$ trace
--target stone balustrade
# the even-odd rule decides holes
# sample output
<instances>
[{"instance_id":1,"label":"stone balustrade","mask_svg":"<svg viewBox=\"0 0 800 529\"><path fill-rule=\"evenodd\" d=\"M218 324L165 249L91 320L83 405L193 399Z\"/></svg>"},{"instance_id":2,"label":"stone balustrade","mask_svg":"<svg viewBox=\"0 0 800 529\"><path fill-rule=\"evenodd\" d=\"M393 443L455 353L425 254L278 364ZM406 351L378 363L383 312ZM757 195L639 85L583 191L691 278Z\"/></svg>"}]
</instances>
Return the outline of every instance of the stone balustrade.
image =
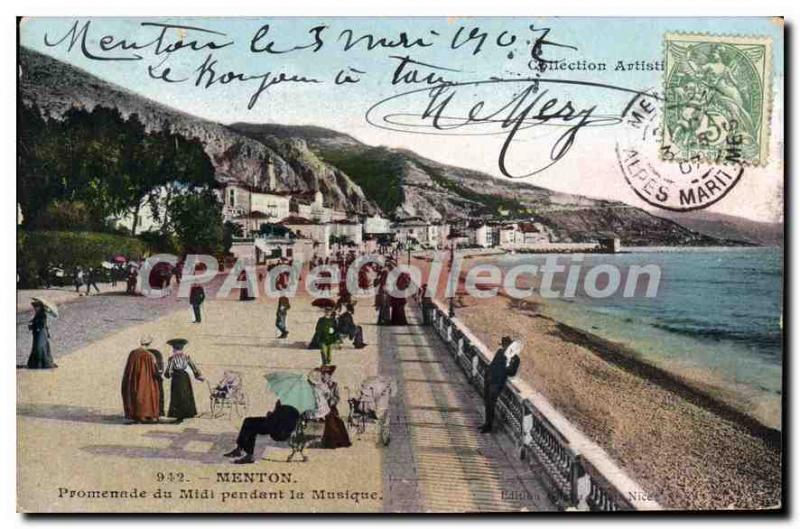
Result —
<instances>
[{"instance_id":1,"label":"stone balustrade","mask_svg":"<svg viewBox=\"0 0 800 529\"><path fill-rule=\"evenodd\" d=\"M508 382L498 401L496 417L518 446L520 460L545 471L552 490L560 504L566 509L606 511L633 510L658 510L662 508L611 459L605 451L576 428L541 395L523 381L514 378ZM430 323L479 394L484 394L484 375L494 353L455 318L449 317L447 307L437 300L426 304Z\"/></svg>"}]
</instances>

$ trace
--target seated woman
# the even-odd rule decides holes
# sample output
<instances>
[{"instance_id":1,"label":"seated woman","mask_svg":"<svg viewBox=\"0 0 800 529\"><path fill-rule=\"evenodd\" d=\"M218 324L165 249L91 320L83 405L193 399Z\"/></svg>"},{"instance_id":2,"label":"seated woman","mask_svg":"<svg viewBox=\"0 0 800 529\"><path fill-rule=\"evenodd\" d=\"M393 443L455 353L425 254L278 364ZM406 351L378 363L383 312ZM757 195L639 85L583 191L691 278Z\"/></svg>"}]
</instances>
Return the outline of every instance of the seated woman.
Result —
<instances>
[{"instance_id":1,"label":"seated woman","mask_svg":"<svg viewBox=\"0 0 800 529\"><path fill-rule=\"evenodd\" d=\"M356 349L360 349L366 347L366 344L363 339L363 330L361 326L355 324L354 317L354 308L353 304L349 303L345 305L345 312L338 317L337 324L337 331L340 336L346 337L352 340L353 344Z\"/></svg>"},{"instance_id":2,"label":"seated woman","mask_svg":"<svg viewBox=\"0 0 800 529\"><path fill-rule=\"evenodd\" d=\"M300 417L298 410L291 406L285 406L278 400L273 410L262 417L248 417L244 419L236 441L236 448L225 454L225 457L238 457L234 464L250 464L254 462L254 452L257 435L269 435L273 440L281 442L287 440L296 427Z\"/></svg>"},{"instance_id":3,"label":"seated woman","mask_svg":"<svg viewBox=\"0 0 800 529\"><path fill-rule=\"evenodd\" d=\"M338 413L337 405L341 399L338 384L333 380L332 376L337 366L326 365L312 371L308 379L313 385L317 399L317 409L313 415L314 419L324 418L324 429L321 443L321 447L332 449L351 446L351 442L345 425Z\"/></svg>"}]
</instances>

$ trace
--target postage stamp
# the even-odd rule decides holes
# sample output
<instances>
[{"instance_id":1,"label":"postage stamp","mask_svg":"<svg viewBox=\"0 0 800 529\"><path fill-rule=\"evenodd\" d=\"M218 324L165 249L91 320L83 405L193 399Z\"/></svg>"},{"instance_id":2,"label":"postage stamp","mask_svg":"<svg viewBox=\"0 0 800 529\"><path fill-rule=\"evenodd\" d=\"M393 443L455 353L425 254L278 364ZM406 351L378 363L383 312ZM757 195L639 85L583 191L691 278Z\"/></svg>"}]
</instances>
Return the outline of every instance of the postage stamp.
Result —
<instances>
[{"instance_id":1,"label":"postage stamp","mask_svg":"<svg viewBox=\"0 0 800 529\"><path fill-rule=\"evenodd\" d=\"M665 90L666 104L663 116L663 160L722 162L729 158L734 157L749 165L763 165L767 160L771 93L770 89L772 43L770 38L699 34L667 33L665 37Z\"/></svg>"}]
</instances>

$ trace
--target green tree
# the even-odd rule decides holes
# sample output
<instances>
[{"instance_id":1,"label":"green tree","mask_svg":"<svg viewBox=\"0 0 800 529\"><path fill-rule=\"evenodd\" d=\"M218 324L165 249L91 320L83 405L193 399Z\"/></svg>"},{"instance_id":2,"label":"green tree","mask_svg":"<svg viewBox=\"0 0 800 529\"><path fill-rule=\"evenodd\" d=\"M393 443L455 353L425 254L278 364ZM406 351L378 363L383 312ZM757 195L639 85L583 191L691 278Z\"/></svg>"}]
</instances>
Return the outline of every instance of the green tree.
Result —
<instances>
[{"instance_id":1,"label":"green tree","mask_svg":"<svg viewBox=\"0 0 800 529\"><path fill-rule=\"evenodd\" d=\"M175 236L182 253L194 253L219 254L224 252L224 233L222 217L222 208L213 192L208 189L185 192L171 198L168 210L168 214L171 220L171 229Z\"/></svg>"},{"instance_id":2,"label":"green tree","mask_svg":"<svg viewBox=\"0 0 800 529\"><path fill-rule=\"evenodd\" d=\"M227 254L232 246L234 237L243 237L243 231L242 226L236 223L230 221L226 221L223 226L223 252Z\"/></svg>"},{"instance_id":3,"label":"green tree","mask_svg":"<svg viewBox=\"0 0 800 529\"><path fill-rule=\"evenodd\" d=\"M69 201L57 199L46 206L42 212L36 218L33 227L39 230L68 231L91 231L97 228L86 203L82 201Z\"/></svg>"},{"instance_id":4,"label":"green tree","mask_svg":"<svg viewBox=\"0 0 800 529\"><path fill-rule=\"evenodd\" d=\"M205 188L215 185L214 169L200 142L166 130L147 132L137 115L133 114L126 119L115 109L96 107L90 112L77 108L70 109L58 120L47 118L35 107L19 102L18 107L18 197L27 225L36 226L38 217L55 201L80 201L85 204L96 228L103 227L107 217L132 214L134 219L133 232L137 231L138 215L142 207L149 207L158 214L168 208L171 197L188 189ZM168 218L163 218L164 231L168 232Z\"/></svg>"}]
</instances>

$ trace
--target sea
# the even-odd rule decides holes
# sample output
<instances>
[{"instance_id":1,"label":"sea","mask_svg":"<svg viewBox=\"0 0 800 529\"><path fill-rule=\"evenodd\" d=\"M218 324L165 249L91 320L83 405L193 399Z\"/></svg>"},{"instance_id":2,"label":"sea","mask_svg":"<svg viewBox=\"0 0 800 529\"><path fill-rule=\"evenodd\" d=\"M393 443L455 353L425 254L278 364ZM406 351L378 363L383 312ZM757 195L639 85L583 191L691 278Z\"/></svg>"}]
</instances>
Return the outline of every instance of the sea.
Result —
<instances>
[{"instance_id":1,"label":"sea","mask_svg":"<svg viewBox=\"0 0 800 529\"><path fill-rule=\"evenodd\" d=\"M542 311L556 320L625 346L642 360L679 375L688 382L726 401L770 427L781 429L783 335L782 326L783 289L783 250L779 248L744 248L662 249L656 248L626 249L622 254L584 254L581 269L583 274L596 265L614 265L621 273L621 285L617 294L604 298L591 297L580 287L573 299L559 298L544 300ZM641 280L633 298L621 295L627 271L631 265L657 265L662 270L656 297L645 297L645 280ZM505 269L523 263L543 265L548 254L518 254L501 257L495 263ZM563 290L567 273L555 275L554 290ZM557 255L557 264L572 265L571 255Z\"/></svg>"}]
</instances>

